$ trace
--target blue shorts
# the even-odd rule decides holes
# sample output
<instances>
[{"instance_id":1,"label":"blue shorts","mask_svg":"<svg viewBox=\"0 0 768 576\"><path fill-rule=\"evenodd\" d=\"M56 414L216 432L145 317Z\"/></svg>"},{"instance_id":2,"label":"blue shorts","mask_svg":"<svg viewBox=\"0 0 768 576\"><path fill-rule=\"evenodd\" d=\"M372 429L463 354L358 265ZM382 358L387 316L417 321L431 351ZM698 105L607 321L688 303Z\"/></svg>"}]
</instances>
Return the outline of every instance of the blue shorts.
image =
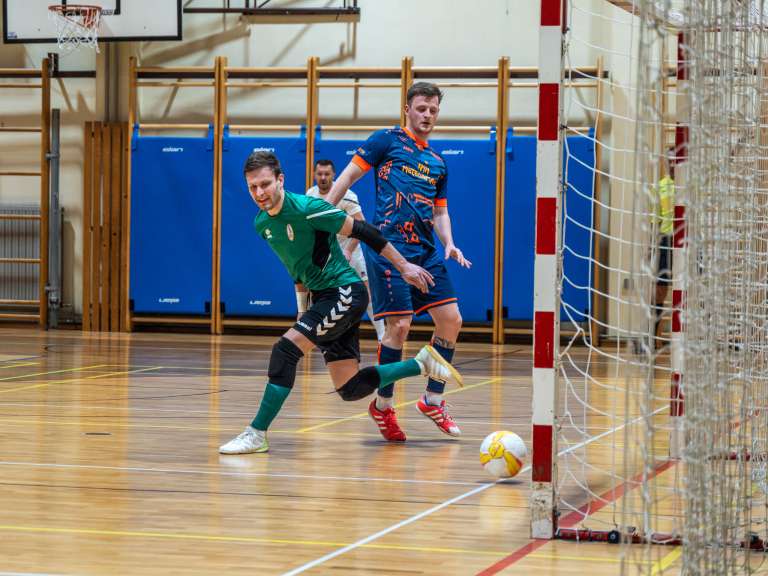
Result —
<instances>
[{"instance_id":1,"label":"blue shorts","mask_svg":"<svg viewBox=\"0 0 768 576\"><path fill-rule=\"evenodd\" d=\"M408 261L423 267L433 275L435 285L425 294L405 282L399 273L386 258L370 250L365 246L364 251L375 320L388 316L423 314L431 308L452 303L458 300L442 257L435 249L425 249L423 253L417 256L404 255Z\"/></svg>"}]
</instances>

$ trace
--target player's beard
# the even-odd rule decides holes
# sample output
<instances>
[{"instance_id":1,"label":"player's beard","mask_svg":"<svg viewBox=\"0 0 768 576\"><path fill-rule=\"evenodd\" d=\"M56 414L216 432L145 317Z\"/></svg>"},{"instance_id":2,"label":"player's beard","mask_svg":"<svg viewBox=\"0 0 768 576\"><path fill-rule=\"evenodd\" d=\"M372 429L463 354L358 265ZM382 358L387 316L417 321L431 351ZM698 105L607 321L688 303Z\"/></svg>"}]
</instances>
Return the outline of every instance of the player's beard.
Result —
<instances>
[{"instance_id":1,"label":"player's beard","mask_svg":"<svg viewBox=\"0 0 768 576\"><path fill-rule=\"evenodd\" d=\"M332 183L331 183L326 187L321 186L318 182L318 189L320 193L324 195L328 193L332 187Z\"/></svg>"}]
</instances>

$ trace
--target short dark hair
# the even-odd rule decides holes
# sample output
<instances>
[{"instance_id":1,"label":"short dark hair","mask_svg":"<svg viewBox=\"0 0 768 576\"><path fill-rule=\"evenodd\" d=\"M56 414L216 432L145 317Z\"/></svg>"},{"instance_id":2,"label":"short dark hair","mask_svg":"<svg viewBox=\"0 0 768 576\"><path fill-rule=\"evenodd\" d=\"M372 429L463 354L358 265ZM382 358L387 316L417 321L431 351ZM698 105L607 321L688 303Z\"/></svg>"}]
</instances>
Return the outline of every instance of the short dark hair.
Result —
<instances>
[{"instance_id":1,"label":"short dark hair","mask_svg":"<svg viewBox=\"0 0 768 576\"><path fill-rule=\"evenodd\" d=\"M414 97L421 96L427 98L438 97L438 103L441 103L443 97L443 93L436 84L425 82L416 82L408 89L406 99L409 106Z\"/></svg>"},{"instance_id":2,"label":"short dark hair","mask_svg":"<svg viewBox=\"0 0 768 576\"><path fill-rule=\"evenodd\" d=\"M275 154L269 151L258 150L252 152L248 157L244 166L244 173L258 170L265 167L270 168L276 178L283 173L279 160Z\"/></svg>"},{"instance_id":3,"label":"short dark hair","mask_svg":"<svg viewBox=\"0 0 768 576\"><path fill-rule=\"evenodd\" d=\"M334 164L332 160L328 159L320 159L315 162L315 169L319 166L330 166L334 173L336 172L336 169Z\"/></svg>"}]
</instances>

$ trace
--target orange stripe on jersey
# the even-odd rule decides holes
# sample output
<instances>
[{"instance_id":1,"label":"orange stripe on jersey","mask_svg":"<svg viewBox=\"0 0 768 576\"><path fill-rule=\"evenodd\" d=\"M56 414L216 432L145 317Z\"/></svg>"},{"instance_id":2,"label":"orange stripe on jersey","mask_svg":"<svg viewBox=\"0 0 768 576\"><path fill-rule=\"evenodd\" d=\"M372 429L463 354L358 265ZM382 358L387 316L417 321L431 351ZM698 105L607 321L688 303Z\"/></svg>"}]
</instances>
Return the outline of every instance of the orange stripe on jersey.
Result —
<instances>
[{"instance_id":1,"label":"orange stripe on jersey","mask_svg":"<svg viewBox=\"0 0 768 576\"><path fill-rule=\"evenodd\" d=\"M351 161L365 172L371 169L371 165L361 157L358 155L354 155Z\"/></svg>"},{"instance_id":2,"label":"orange stripe on jersey","mask_svg":"<svg viewBox=\"0 0 768 576\"><path fill-rule=\"evenodd\" d=\"M413 310L402 310L404 311L399 311L385 312L374 314L374 319L378 319L386 316L401 315L401 316L408 315L413 315Z\"/></svg>"},{"instance_id":3,"label":"orange stripe on jersey","mask_svg":"<svg viewBox=\"0 0 768 576\"><path fill-rule=\"evenodd\" d=\"M414 194L414 199L419 202L424 203L430 206L433 206L433 201L430 199L422 195L418 194Z\"/></svg>"},{"instance_id":4,"label":"orange stripe on jersey","mask_svg":"<svg viewBox=\"0 0 768 576\"><path fill-rule=\"evenodd\" d=\"M457 302L458 298L454 297L427 304L414 312L415 315L417 315L424 311L437 306L445 305L450 303Z\"/></svg>"},{"instance_id":5,"label":"orange stripe on jersey","mask_svg":"<svg viewBox=\"0 0 768 576\"><path fill-rule=\"evenodd\" d=\"M412 133L407 127L403 127L403 131L412 139L413 139L416 144L422 148L427 148L428 146L428 142L419 138Z\"/></svg>"},{"instance_id":6,"label":"orange stripe on jersey","mask_svg":"<svg viewBox=\"0 0 768 576\"><path fill-rule=\"evenodd\" d=\"M435 200L435 206L440 207L447 207L447 198L439 198Z\"/></svg>"}]
</instances>

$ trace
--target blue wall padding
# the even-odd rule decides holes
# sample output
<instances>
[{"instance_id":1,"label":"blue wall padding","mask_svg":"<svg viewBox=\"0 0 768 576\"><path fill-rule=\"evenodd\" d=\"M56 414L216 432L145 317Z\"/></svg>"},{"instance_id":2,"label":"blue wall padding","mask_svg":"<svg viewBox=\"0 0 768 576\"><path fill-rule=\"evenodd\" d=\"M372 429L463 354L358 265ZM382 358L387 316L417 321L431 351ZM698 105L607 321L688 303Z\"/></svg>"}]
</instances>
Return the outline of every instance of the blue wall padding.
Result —
<instances>
[{"instance_id":1,"label":"blue wall padding","mask_svg":"<svg viewBox=\"0 0 768 576\"><path fill-rule=\"evenodd\" d=\"M213 159L212 138L194 138L135 136L132 162L131 295L135 312L205 314L211 297L211 267ZM231 136L225 132L223 159L221 295L226 316L294 316L296 312L293 282L274 253L252 228L258 209L249 196L243 173L244 160L255 149L273 150L281 160L286 177L286 190L304 193L306 145L305 134L286 138ZM449 205L455 242L473 263L471 270L461 269L453 260L447 264L467 322L488 322L493 296L495 185L495 132L491 130L487 139L465 140L432 139L431 146L447 160L449 176ZM534 234L535 226L536 136L516 136L507 134L503 305L508 319L531 320L533 316ZM565 157L569 185L563 204L565 248L562 318L582 322L590 308L592 217L594 146L591 136L568 136ZM344 169L362 140L325 140L318 130L316 157L333 159L339 173ZM373 220L375 201L373 174L369 172L354 186L367 219Z\"/></svg>"},{"instance_id":2,"label":"blue wall padding","mask_svg":"<svg viewBox=\"0 0 768 576\"><path fill-rule=\"evenodd\" d=\"M453 225L454 242L474 264L470 270L463 269L454 261L448 262L448 269L459 298L462 316L466 321L479 322L487 321L493 298L493 233L495 190L495 140L493 135L486 139L462 140L430 139L431 147L444 157L448 165L449 180L448 203ZM344 169L363 140L325 140L320 137L316 140L316 159L327 158L334 162L339 173ZM366 219L372 220L375 212L374 179L371 170L353 188L360 200ZM429 316L422 316L423 320L429 320Z\"/></svg>"},{"instance_id":3,"label":"blue wall padding","mask_svg":"<svg viewBox=\"0 0 768 576\"><path fill-rule=\"evenodd\" d=\"M454 241L456 245L472 263L471 269L462 268L453 260L448 262L448 270L457 293L462 316L466 322L485 322L489 320L493 303L495 185L496 173L496 144L494 131L489 138L481 140L462 140L430 139L430 146L444 157L448 167L448 207L451 218Z\"/></svg>"},{"instance_id":4,"label":"blue wall padding","mask_svg":"<svg viewBox=\"0 0 768 576\"><path fill-rule=\"evenodd\" d=\"M594 136L591 130L588 136L575 135L567 137L564 152L568 158L565 167L568 185L564 195L563 216L564 275L561 314L563 320L567 317L574 322L584 322L591 314L592 265L594 177Z\"/></svg>"},{"instance_id":5,"label":"blue wall padding","mask_svg":"<svg viewBox=\"0 0 768 576\"><path fill-rule=\"evenodd\" d=\"M536 174L536 136L513 136L508 138L505 195L505 229L503 305L508 311L507 318L515 320L531 320L533 315L534 255ZM564 282L562 300L566 305L561 308L561 319L583 322L590 309L589 287L591 283L591 242L594 153L593 135L591 131L588 136L569 136L564 151L564 163L569 184L563 204L564 237L567 248L564 255Z\"/></svg>"},{"instance_id":6,"label":"blue wall padding","mask_svg":"<svg viewBox=\"0 0 768 576\"><path fill-rule=\"evenodd\" d=\"M502 304L507 310L506 318L514 320L531 320L533 315L534 259L536 175L536 136L514 136L507 139L507 154L505 170L505 212L503 289Z\"/></svg>"},{"instance_id":7,"label":"blue wall padding","mask_svg":"<svg viewBox=\"0 0 768 576\"><path fill-rule=\"evenodd\" d=\"M135 313L206 314L211 298L212 274L213 137L202 138L141 136L135 134L133 139L131 185L130 295Z\"/></svg>"},{"instance_id":8,"label":"blue wall padding","mask_svg":"<svg viewBox=\"0 0 768 576\"><path fill-rule=\"evenodd\" d=\"M249 154L256 149L264 149L274 152L280 160L285 176L285 186L288 191L304 194L305 178L306 138L302 135L298 137L270 137L230 136L225 133L223 159L222 234L221 245L221 296L226 316L283 316L296 317L296 304L293 281L278 258L263 239L254 231L253 222L259 210L249 195L243 172L245 162Z\"/></svg>"}]
</instances>

